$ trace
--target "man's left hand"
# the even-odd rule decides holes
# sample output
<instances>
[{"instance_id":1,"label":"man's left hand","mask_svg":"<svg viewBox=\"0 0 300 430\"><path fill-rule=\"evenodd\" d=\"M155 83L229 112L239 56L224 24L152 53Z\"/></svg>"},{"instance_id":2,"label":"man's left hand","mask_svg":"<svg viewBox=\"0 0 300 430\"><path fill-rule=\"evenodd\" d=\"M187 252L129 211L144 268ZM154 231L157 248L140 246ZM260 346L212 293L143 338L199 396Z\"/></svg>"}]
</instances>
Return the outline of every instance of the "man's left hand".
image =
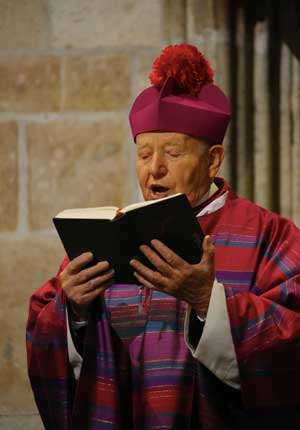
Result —
<instances>
[{"instance_id":1,"label":"man's left hand","mask_svg":"<svg viewBox=\"0 0 300 430\"><path fill-rule=\"evenodd\" d=\"M203 243L203 254L200 262L193 265L188 263L160 241L155 239L150 242L154 250L144 244L140 248L141 251L153 265L157 270L152 270L134 258L130 263L135 270L134 274L140 284L148 288L161 291L185 301L193 308L200 317L205 318L207 313L212 288L215 277L214 260L214 248L210 236L205 236Z\"/></svg>"}]
</instances>

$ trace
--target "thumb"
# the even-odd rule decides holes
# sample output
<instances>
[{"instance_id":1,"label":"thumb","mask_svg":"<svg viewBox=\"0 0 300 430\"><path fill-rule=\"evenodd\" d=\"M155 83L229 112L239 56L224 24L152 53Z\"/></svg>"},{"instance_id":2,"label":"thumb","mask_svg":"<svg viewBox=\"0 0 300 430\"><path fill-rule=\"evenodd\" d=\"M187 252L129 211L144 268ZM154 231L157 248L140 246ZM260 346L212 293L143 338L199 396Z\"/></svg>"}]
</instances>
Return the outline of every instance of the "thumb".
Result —
<instances>
[{"instance_id":1,"label":"thumb","mask_svg":"<svg viewBox=\"0 0 300 430\"><path fill-rule=\"evenodd\" d=\"M212 242L211 236L207 235L204 238L202 246L203 246L203 255L201 261L202 264L205 263L209 265L214 265L214 246Z\"/></svg>"}]
</instances>

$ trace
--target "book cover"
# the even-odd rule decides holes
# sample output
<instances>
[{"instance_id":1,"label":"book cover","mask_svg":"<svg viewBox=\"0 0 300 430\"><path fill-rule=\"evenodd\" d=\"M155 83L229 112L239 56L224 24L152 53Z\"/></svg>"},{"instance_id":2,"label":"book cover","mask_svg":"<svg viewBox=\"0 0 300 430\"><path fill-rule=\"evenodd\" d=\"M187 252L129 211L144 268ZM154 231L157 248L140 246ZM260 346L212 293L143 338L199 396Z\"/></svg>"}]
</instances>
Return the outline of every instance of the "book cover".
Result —
<instances>
[{"instance_id":1,"label":"book cover","mask_svg":"<svg viewBox=\"0 0 300 430\"><path fill-rule=\"evenodd\" d=\"M149 267L153 268L151 264L139 250L139 246L143 244L150 245L151 239L158 239L189 263L196 264L201 260L203 234L186 197L183 193L166 198L153 201L151 205L147 202L143 205L132 205L133 209L124 212L120 211L114 219L88 218L88 212L85 212L85 218L80 218L80 211L76 218L58 217L52 219L69 258L72 259L84 252L93 252L95 262L106 260L115 269L115 283L137 283L129 262L132 258L137 258Z\"/></svg>"}]
</instances>

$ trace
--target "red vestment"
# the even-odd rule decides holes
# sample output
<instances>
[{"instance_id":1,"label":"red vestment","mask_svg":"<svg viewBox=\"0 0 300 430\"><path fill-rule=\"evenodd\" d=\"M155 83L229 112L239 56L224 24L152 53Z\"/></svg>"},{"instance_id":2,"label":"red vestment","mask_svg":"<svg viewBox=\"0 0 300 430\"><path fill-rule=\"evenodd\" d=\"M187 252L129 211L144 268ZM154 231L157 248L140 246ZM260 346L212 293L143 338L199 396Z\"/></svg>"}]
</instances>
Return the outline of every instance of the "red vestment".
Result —
<instances>
[{"instance_id":1,"label":"red vestment","mask_svg":"<svg viewBox=\"0 0 300 430\"><path fill-rule=\"evenodd\" d=\"M66 328L65 301L57 276L46 283L32 296L27 331L28 362L29 374L36 400L46 428L55 430L134 429L246 429L282 426L292 419L300 425L300 298L300 231L293 223L238 197L230 190L224 207L198 218L204 233L212 235L215 248L216 278L224 285L232 335L239 367L241 391L228 387L192 357L183 340L183 319L186 307L184 303L157 291L152 294L148 315L139 315L138 308L138 286L115 285L106 292L103 301L96 302L86 331L82 370L77 387L68 361ZM65 259L59 271L68 263ZM226 185L222 181L221 185L226 191Z\"/></svg>"}]
</instances>

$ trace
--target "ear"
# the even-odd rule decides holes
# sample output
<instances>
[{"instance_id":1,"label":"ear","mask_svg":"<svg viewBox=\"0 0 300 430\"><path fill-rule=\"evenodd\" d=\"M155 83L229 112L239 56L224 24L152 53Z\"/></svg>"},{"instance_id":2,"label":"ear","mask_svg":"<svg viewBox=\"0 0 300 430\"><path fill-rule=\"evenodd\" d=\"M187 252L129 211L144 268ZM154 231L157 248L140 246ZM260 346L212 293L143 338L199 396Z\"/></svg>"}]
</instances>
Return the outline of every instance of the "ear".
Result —
<instances>
[{"instance_id":1,"label":"ear","mask_svg":"<svg viewBox=\"0 0 300 430\"><path fill-rule=\"evenodd\" d=\"M208 165L209 175L210 179L213 180L216 176L219 170L221 165L224 158L224 147L221 145L214 145L209 148L208 152L209 166Z\"/></svg>"}]
</instances>

